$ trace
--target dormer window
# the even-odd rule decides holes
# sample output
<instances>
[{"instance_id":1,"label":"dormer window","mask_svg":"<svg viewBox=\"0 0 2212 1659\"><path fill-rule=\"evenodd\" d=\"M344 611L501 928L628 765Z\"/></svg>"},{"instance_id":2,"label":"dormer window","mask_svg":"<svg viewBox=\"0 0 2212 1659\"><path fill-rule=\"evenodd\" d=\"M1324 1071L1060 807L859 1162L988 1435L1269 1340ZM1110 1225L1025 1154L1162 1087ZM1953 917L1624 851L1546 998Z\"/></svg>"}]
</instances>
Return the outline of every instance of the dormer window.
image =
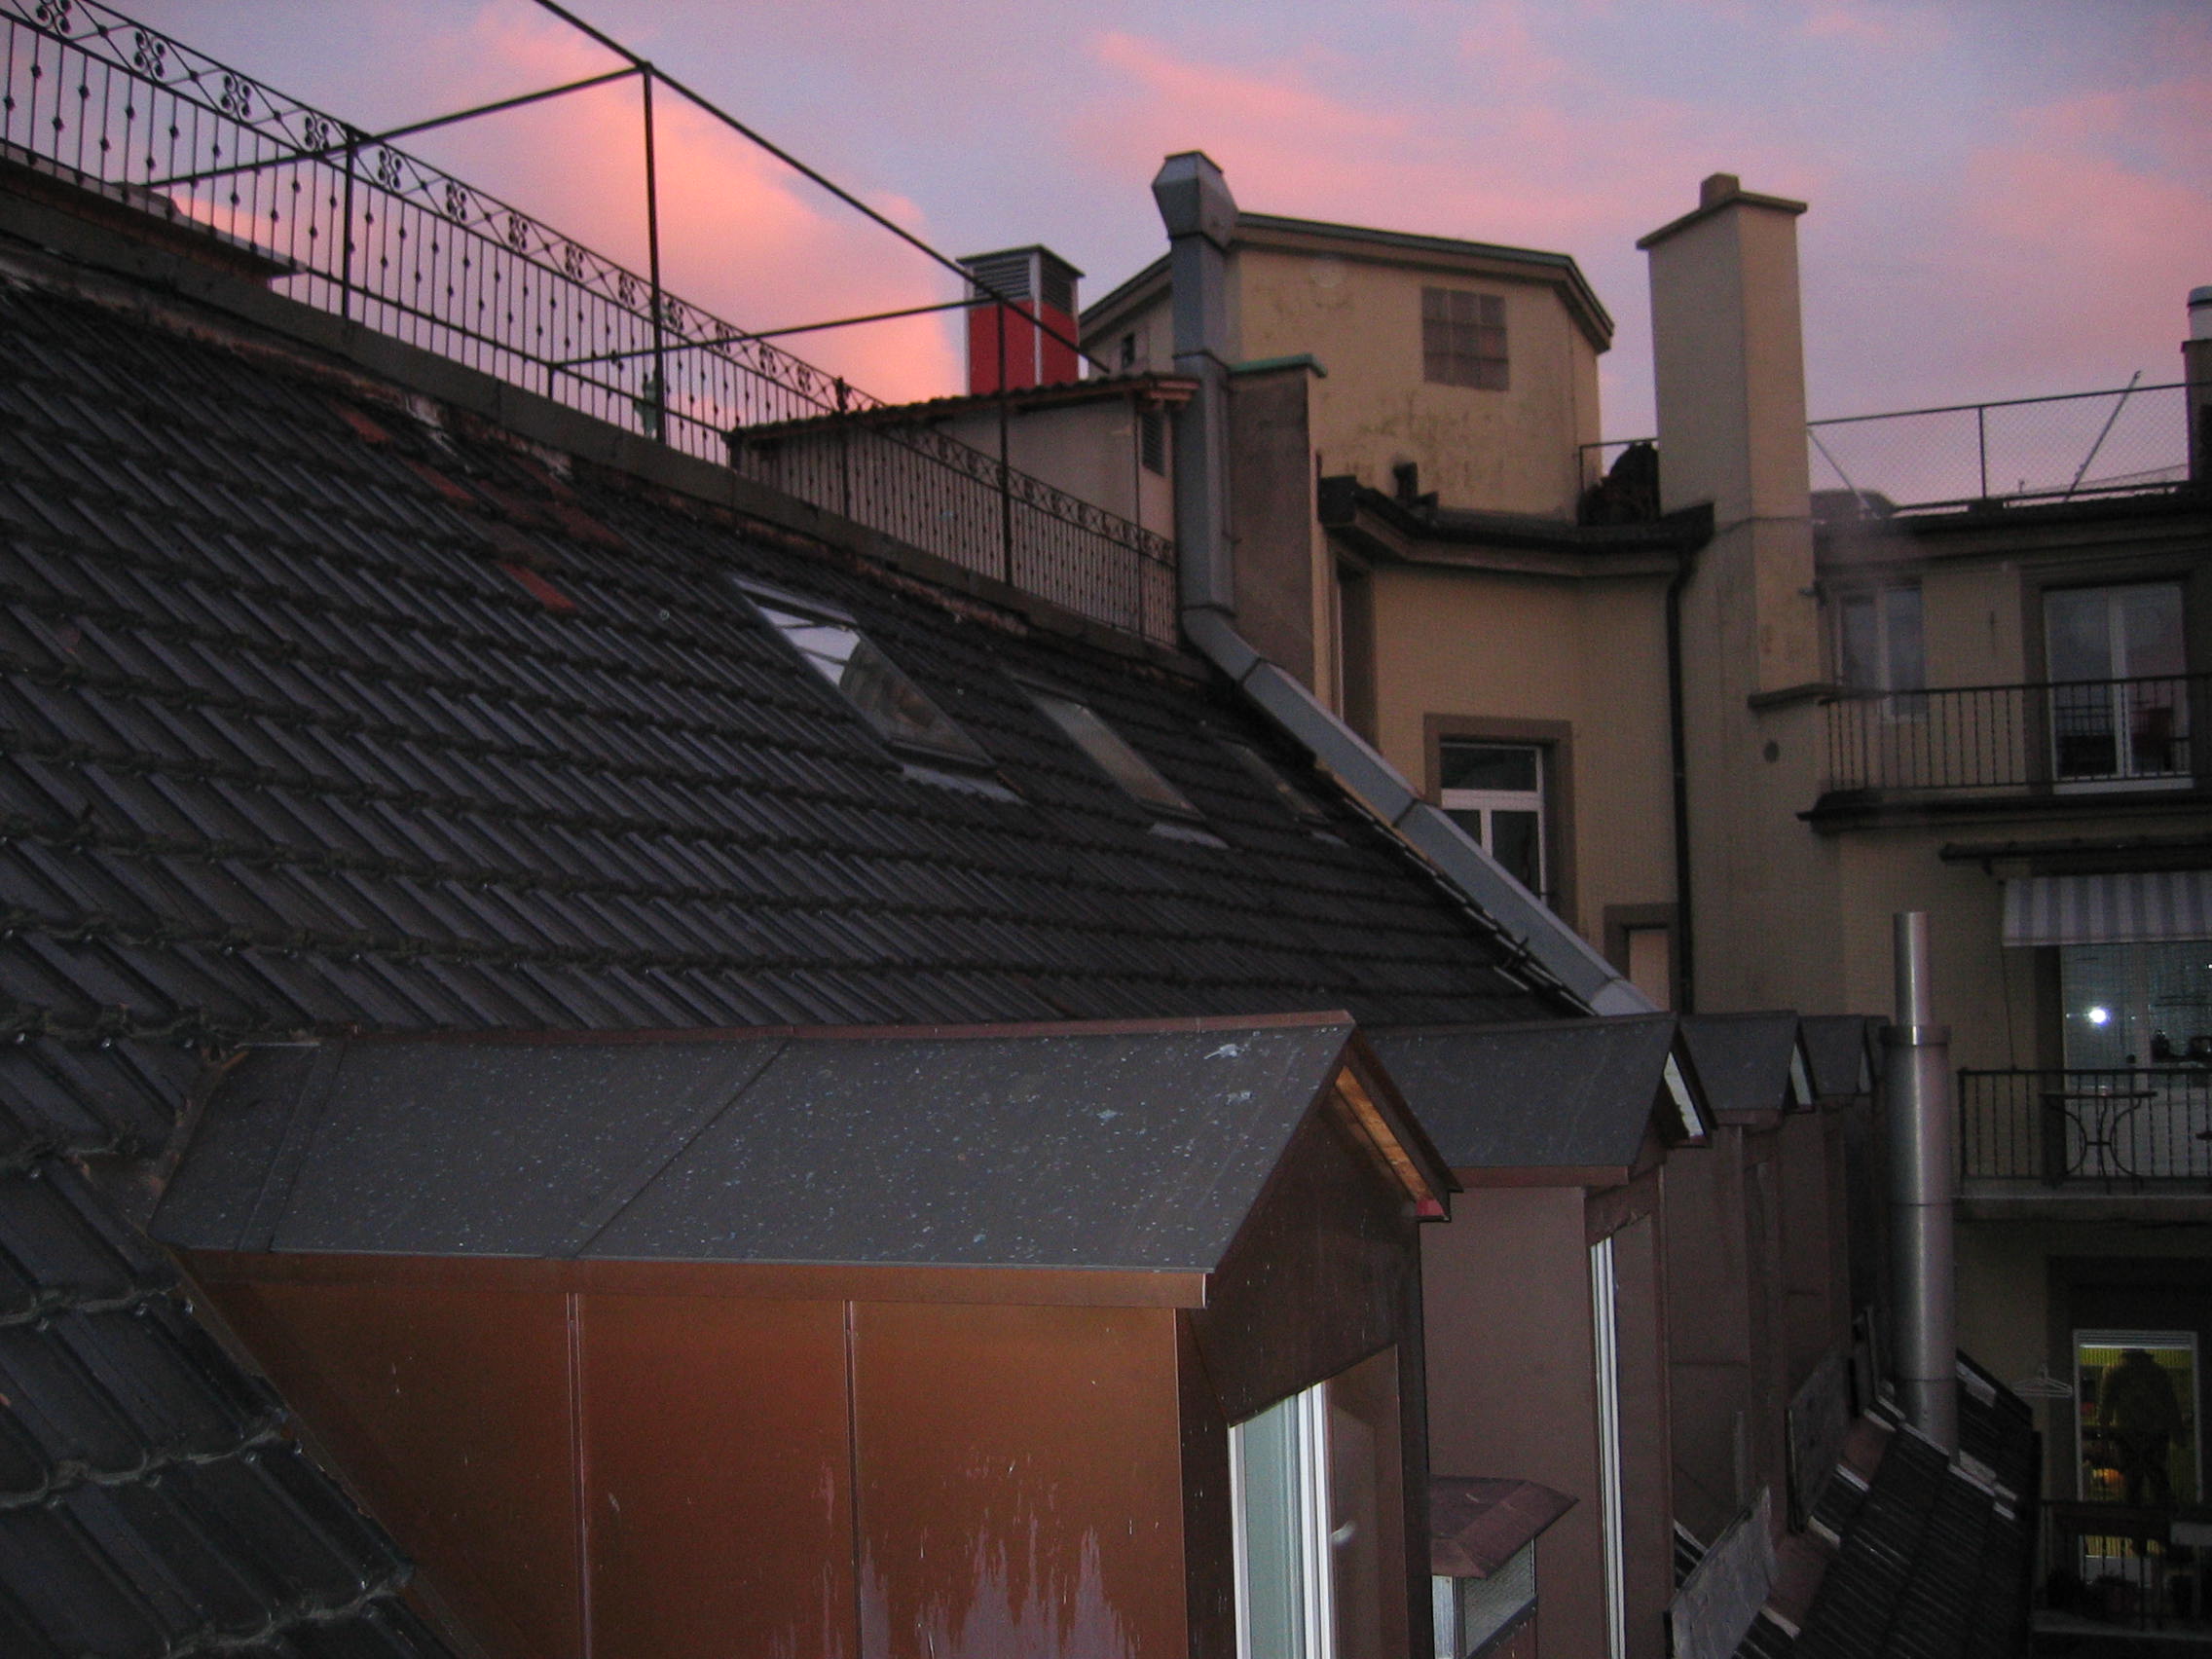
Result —
<instances>
[{"instance_id":1,"label":"dormer window","mask_svg":"<svg viewBox=\"0 0 2212 1659\"><path fill-rule=\"evenodd\" d=\"M1122 789L1140 803L1161 813L1188 820L1199 819L1198 809L1133 748L1086 704L1029 686L1028 691L1036 706Z\"/></svg>"},{"instance_id":2,"label":"dormer window","mask_svg":"<svg viewBox=\"0 0 2212 1659\"><path fill-rule=\"evenodd\" d=\"M810 612L795 608L782 598L746 590L763 617L784 636L818 674L837 690L882 739L896 748L922 752L932 758L987 768L992 758L929 698L925 692L849 620L827 611Z\"/></svg>"}]
</instances>

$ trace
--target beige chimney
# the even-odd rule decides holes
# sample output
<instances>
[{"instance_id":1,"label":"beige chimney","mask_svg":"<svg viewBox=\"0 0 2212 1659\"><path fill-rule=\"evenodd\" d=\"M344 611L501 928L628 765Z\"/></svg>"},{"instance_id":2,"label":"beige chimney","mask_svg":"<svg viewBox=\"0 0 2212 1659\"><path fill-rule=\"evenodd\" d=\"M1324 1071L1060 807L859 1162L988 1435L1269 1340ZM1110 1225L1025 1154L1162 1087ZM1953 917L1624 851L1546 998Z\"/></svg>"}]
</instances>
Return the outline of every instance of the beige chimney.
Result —
<instances>
[{"instance_id":1,"label":"beige chimney","mask_svg":"<svg viewBox=\"0 0 2212 1659\"><path fill-rule=\"evenodd\" d=\"M1707 556L1716 576L1751 593L1755 645L1754 693L1772 693L1807 684L1820 679L1818 618L1811 593L1814 577L1795 221L1806 203L1745 192L1736 174L1716 173L1703 180L1697 209L1639 240L1649 259L1662 504L1668 510L1711 501L1717 544Z\"/></svg>"}]
</instances>

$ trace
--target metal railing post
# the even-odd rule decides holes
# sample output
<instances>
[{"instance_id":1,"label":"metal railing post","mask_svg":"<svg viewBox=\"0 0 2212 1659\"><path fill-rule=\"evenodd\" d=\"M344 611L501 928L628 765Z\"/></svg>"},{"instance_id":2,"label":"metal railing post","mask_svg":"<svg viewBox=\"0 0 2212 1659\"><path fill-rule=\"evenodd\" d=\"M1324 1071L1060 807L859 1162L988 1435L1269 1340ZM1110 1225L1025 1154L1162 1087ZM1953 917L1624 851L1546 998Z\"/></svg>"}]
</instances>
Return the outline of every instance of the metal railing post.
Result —
<instances>
[{"instance_id":1,"label":"metal railing post","mask_svg":"<svg viewBox=\"0 0 2212 1659\"><path fill-rule=\"evenodd\" d=\"M642 69L643 109L648 246L648 276L653 370L648 399L652 429L649 435L666 442L667 380L666 376L663 295L657 196L657 175L653 99L654 69L648 64Z\"/></svg>"},{"instance_id":2,"label":"metal railing post","mask_svg":"<svg viewBox=\"0 0 2212 1659\"><path fill-rule=\"evenodd\" d=\"M341 246L342 265L340 289L342 320L350 320L352 286L354 187L358 133L347 127L349 141L345 149L346 174L342 208Z\"/></svg>"}]
</instances>

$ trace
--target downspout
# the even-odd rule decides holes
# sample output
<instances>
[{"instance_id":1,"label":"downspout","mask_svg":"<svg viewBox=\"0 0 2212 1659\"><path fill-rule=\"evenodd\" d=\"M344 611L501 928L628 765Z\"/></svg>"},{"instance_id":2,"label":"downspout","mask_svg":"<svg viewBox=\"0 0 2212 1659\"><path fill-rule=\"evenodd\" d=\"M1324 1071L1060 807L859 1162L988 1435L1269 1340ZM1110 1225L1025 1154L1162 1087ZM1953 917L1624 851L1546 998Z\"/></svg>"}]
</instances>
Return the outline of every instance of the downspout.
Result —
<instances>
[{"instance_id":1,"label":"downspout","mask_svg":"<svg viewBox=\"0 0 2212 1659\"><path fill-rule=\"evenodd\" d=\"M1681 600L1693 571L1695 549L1684 547L1679 554L1677 569L1668 585L1665 604L1676 889L1676 1013L1688 1014L1696 1012L1694 935L1684 685L1683 680Z\"/></svg>"},{"instance_id":2,"label":"downspout","mask_svg":"<svg viewBox=\"0 0 2212 1659\"><path fill-rule=\"evenodd\" d=\"M1227 260L1237 209L1219 167L1195 150L1168 157L1152 186L1169 240L1175 371L1198 384L1177 421L1175 513L1184 637L1286 733L1332 772L1364 807L1422 857L1497 933L1519 970L1531 978L1556 984L1596 1014L1652 1012L1652 1005L1565 921L1504 870L1445 813L1419 798L1405 778L1293 675L1260 653L1236 630L1227 456L1229 357Z\"/></svg>"},{"instance_id":3,"label":"downspout","mask_svg":"<svg viewBox=\"0 0 2212 1659\"><path fill-rule=\"evenodd\" d=\"M1949 1454L1958 1451L1956 1305L1953 1198L1953 1114L1948 1027L1934 1024L1926 911L1899 911L1894 919L1895 1022L1883 1032L1898 1380L1907 1421Z\"/></svg>"}]
</instances>

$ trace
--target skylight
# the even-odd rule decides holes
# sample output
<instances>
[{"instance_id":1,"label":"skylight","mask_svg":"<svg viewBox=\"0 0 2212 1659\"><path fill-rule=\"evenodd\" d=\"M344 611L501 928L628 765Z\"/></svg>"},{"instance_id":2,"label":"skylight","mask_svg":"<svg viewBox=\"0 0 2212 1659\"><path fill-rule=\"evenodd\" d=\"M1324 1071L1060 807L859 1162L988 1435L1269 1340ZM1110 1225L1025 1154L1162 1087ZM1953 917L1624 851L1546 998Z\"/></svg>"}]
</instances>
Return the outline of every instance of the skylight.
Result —
<instances>
[{"instance_id":1,"label":"skylight","mask_svg":"<svg viewBox=\"0 0 2212 1659\"><path fill-rule=\"evenodd\" d=\"M1183 818L1196 819L1200 816L1195 806L1140 755L1087 705L1034 688L1028 688L1033 701L1077 746L1133 798L1157 810Z\"/></svg>"},{"instance_id":2,"label":"skylight","mask_svg":"<svg viewBox=\"0 0 2212 1659\"><path fill-rule=\"evenodd\" d=\"M988 767L991 757L929 698L900 668L850 622L830 616L802 613L753 593L754 604L829 683L837 689L881 737L894 745L924 750L936 756Z\"/></svg>"},{"instance_id":3,"label":"skylight","mask_svg":"<svg viewBox=\"0 0 2212 1659\"><path fill-rule=\"evenodd\" d=\"M1266 787L1298 818L1309 823L1325 823L1327 816L1317 802L1294 785L1255 749L1240 741L1223 738L1222 744L1251 776Z\"/></svg>"}]
</instances>

